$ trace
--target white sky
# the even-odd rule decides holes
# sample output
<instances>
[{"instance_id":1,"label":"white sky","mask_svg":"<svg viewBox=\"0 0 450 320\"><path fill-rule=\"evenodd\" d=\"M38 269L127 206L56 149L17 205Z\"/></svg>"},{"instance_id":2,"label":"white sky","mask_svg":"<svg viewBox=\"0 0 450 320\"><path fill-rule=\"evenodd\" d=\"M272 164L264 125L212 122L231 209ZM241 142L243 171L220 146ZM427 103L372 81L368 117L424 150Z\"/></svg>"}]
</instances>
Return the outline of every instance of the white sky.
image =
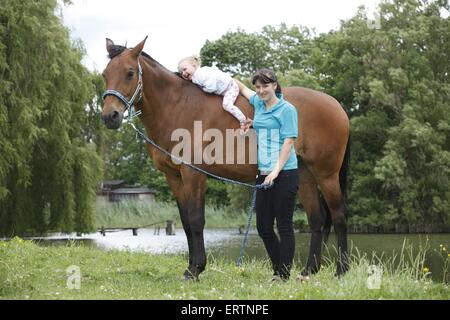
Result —
<instances>
[{"instance_id":1,"label":"white sky","mask_svg":"<svg viewBox=\"0 0 450 320\"><path fill-rule=\"evenodd\" d=\"M380 0L230 0L223 1L208 0L79 0L72 0L73 4L63 8L62 12L64 24L70 28L72 38L82 39L88 53L83 63L91 70L103 71L108 61L106 57L105 38L111 38L115 43L132 47L148 36L144 50L169 70L175 71L180 58L199 52L206 40L216 40L229 31L234 31L239 27L247 32L260 31L264 25L278 26L282 21L289 26L300 25L315 29L319 33L338 28L341 20L349 19L356 13L358 6L365 5L370 13L374 12Z\"/></svg>"}]
</instances>

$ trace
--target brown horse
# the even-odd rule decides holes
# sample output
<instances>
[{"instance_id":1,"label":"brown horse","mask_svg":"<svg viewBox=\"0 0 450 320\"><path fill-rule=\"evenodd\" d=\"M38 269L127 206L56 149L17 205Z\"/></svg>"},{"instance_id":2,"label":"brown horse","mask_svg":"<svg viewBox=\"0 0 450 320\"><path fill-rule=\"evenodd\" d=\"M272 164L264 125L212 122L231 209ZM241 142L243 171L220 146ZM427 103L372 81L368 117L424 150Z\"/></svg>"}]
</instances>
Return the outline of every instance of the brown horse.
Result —
<instances>
[{"instance_id":1,"label":"brown horse","mask_svg":"<svg viewBox=\"0 0 450 320\"><path fill-rule=\"evenodd\" d=\"M336 233L339 253L336 274L341 275L348 270L346 221L347 211L341 189L345 184L348 154L349 120L341 105L333 98L323 93L300 87L283 89L285 99L292 103L298 111L299 136L295 146L299 159L300 186L298 194L301 203L307 213L311 234L310 250L306 268L301 274L316 273L320 268L322 243L328 236L332 221ZM117 45L107 38L106 47L111 59L103 73L107 87L102 114L102 118L108 128L113 129L119 128L123 120L123 115L128 105L134 104L136 109L142 111L140 118L146 130L147 135L160 146L170 152L179 141L172 141L171 135L175 130L181 128L194 133L194 121L201 121L203 130L214 128L225 134L227 129L236 129L240 126L233 117L222 109L222 97L205 93L197 86L168 70L142 51L146 39L131 49ZM187 239L189 250L189 265L184 274L186 279L196 278L206 267L206 258L203 235L205 220L205 206L206 176L187 167L176 163L151 145L147 145L149 154L157 168L163 172L177 202L181 220ZM245 182L254 181L257 173L257 165L248 161L243 164L216 161L212 164L200 163L199 167L217 175ZM253 118L253 109L247 100L240 95L236 103L247 117ZM206 148L211 142L203 140L201 147ZM194 142L192 148L196 147Z\"/></svg>"}]
</instances>

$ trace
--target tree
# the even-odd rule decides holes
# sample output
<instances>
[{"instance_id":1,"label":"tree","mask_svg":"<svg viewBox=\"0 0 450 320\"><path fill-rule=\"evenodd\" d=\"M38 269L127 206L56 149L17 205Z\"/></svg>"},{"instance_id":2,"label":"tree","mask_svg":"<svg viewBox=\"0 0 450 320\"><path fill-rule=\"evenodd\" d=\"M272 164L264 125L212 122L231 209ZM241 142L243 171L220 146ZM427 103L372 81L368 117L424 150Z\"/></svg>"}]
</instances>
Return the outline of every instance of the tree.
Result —
<instances>
[{"instance_id":1,"label":"tree","mask_svg":"<svg viewBox=\"0 0 450 320\"><path fill-rule=\"evenodd\" d=\"M265 26L261 32L248 34L244 31L240 29L234 32L229 32L216 41L206 41L200 52L203 65L213 65L220 69L233 75L246 76L252 75L257 69L267 67L284 74L288 70L304 68L304 62L310 50L310 33L308 29L297 26L293 26L289 28L285 24L281 24L279 27Z\"/></svg>"},{"instance_id":2,"label":"tree","mask_svg":"<svg viewBox=\"0 0 450 320\"><path fill-rule=\"evenodd\" d=\"M263 39L256 34L248 34L239 28L236 32L229 32L216 41L211 41L207 40L200 52L202 65L215 66L225 72L229 72L234 75L248 75L258 68L265 66L270 48L269 44Z\"/></svg>"},{"instance_id":3,"label":"tree","mask_svg":"<svg viewBox=\"0 0 450 320\"><path fill-rule=\"evenodd\" d=\"M450 28L449 20L442 17L440 13L445 6L443 1L395 1L384 2L379 6L381 29L368 29L365 25L367 18L362 8L355 17L343 24L339 32L323 35L321 45L333 43L337 45L326 45L327 59L334 68L316 69L323 73L329 73L327 86L332 84L335 93L352 116L352 153L351 190L349 197L351 214L359 224L390 227L395 223L406 225L419 224L448 225L449 183L449 161L448 126L450 115L448 111L449 87L448 71L450 66L449 47Z\"/></svg>"},{"instance_id":4,"label":"tree","mask_svg":"<svg viewBox=\"0 0 450 320\"><path fill-rule=\"evenodd\" d=\"M55 14L56 0L18 2L10 0L5 0L0 3L0 207L0 234L8 236L41 233L51 230L88 232L93 229L93 209L96 187L102 171L101 161L82 128L86 120L86 106L92 101L95 92L91 75L81 63L84 50L79 43L71 43L68 31Z\"/></svg>"}]
</instances>

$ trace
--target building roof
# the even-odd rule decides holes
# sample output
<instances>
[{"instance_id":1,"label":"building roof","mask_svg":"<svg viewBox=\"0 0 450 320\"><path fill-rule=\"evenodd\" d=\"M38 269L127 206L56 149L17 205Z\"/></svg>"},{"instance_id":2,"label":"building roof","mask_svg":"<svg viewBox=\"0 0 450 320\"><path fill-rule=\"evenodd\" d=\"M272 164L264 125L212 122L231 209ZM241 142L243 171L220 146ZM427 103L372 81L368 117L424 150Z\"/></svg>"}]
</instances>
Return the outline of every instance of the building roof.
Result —
<instances>
[{"instance_id":1,"label":"building roof","mask_svg":"<svg viewBox=\"0 0 450 320\"><path fill-rule=\"evenodd\" d=\"M118 194L154 194L157 192L153 189L145 188L139 187L141 188L119 188L112 191L111 192L111 193Z\"/></svg>"},{"instance_id":2,"label":"building roof","mask_svg":"<svg viewBox=\"0 0 450 320\"><path fill-rule=\"evenodd\" d=\"M126 182L123 180L104 180L106 181L102 181L102 187L105 188L110 188L114 187L117 188L124 184Z\"/></svg>"}]
</instances>

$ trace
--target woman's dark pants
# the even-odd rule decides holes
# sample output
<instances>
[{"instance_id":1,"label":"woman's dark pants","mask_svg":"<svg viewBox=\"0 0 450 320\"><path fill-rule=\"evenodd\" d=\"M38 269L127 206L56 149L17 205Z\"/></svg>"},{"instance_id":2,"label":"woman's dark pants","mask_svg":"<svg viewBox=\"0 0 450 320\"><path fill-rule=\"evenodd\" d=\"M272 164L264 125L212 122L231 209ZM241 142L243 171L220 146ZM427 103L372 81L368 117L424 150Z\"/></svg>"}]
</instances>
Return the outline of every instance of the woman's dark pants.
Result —
<instances>
[{"instance_id":1,"label":"woman's dark pants","mask_svg":"<svg viewBox=\"0 0 450 320\"><path fill-rule=\"evenodd\" d=\"M289 278L293 260L295 248L295 241L293 223L293 213L296 203L299 180L297 168L292 170L283 170L274 181L273 187L268 190L264 190L258 189L256 197L256 217L258 234L262 239L271 261L275 274L286 280ZM263 183L267 175L259 175L256 181L257 185ZM279 238L274 231L274 224L275 220Z\"/></svg>"}]
</instances>

